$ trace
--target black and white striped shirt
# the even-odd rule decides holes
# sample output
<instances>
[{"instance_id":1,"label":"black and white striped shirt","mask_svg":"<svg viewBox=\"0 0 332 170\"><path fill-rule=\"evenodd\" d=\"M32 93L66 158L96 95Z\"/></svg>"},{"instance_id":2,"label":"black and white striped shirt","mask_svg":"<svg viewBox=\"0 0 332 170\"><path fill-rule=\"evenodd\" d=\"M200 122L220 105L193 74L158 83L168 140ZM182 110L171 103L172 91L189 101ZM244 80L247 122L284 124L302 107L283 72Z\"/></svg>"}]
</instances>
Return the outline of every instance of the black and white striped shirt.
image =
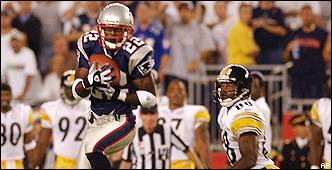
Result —
<instances>
[{"instance_id":1,"label":"black and white striped shirt","mask_svg":"<svg viewBox=\"0 0 332 170\"><path fill-rule=\"evenodd\" d=\"M141 125L136 132L136 135L132 143L125 148L122 157L123 161L127 161L132 163L132 169L169 169L171 161L171 147L174 146L185 153L189 148L181 139L178 135L175 134L170 125L166 124L158 124L154 132L149 134L145 132L145 131Z\"/></svg>"}]
</instances>

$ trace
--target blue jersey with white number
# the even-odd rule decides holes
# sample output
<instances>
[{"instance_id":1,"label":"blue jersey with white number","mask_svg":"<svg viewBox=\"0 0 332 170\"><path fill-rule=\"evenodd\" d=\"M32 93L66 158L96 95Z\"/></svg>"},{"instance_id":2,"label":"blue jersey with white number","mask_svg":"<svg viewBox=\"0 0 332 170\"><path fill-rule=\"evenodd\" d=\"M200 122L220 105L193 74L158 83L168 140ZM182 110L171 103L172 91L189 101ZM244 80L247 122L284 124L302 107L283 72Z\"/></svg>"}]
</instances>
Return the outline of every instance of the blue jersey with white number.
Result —
<instances>
[{"instance_id":1,"label":"blue jersey with white number","mask_svg":"<svg viewBox=\"0 0 332 170\"><path fill-rule=\"evenodd\" d=\"M92 30L82 35L78 40L77 44L78 66L84 68L89 69L89 57L95 54L102 54L112 58L118 65L120 69L121 80L119 84L122 91L129 92L133 92L139 90L133 85L132 81L135 80L140 79L148 75L154 64L153 57L153 51L151 47L136 37L130 38L123 47L113 54L111 51L104 48L100 45L98 31ZM119 100L111 100L102 92L95 88L92 88L90 97L91 105L91 110L97 114L97 115L101 115L113 113L118 114L132 114L132 109L134 109L138 106L129 104Z\"/></svg>"}]
</instances>

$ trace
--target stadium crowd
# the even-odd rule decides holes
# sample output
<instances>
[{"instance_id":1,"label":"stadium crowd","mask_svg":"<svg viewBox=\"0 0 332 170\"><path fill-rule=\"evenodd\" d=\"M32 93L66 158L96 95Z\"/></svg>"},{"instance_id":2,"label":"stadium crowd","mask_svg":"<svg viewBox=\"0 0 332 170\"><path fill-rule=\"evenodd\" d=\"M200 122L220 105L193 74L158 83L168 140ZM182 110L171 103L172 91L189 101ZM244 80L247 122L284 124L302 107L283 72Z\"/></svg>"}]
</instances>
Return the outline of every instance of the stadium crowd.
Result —
<instances>
[{"instance_id":1,"label":"stadium crowd","mask_svg":"<svg viewBox=\"0 0 332 170\"><path fill-rule=\"evenodd\" d=\"M283 64L290 61L295 65L288 71L292 78L292 98L318 98L322 96L322 86L326 73L330 68L330 11L328 2L271 2L249 2L245 3L237 2L187 2L183 3L179 1L171 2L147 2L143 3L124 1L125 5L129 6L135 16L135 23L136 27L134 35L142 38L154 48L154 57L156 63L154 67L159 73L160 81L166 88L170 80L175 78L187 82L190 74L195 74L200 64L223 64L233 63L245 65L260 64ZM38 98L53 99L57 97L56 89L48 86L54 83L58 83L62 72L76 67L75 47L77 40L82 33L95 28L99 10L109 2L21 2L11 2L1 1L1 8L1 53L1 81L7 81L13 87L14 97L19 100L34 100ZM34 93L42 89L43 93ZM17 33L22 31L22 35Z\"/></svg>"}]
</instances>

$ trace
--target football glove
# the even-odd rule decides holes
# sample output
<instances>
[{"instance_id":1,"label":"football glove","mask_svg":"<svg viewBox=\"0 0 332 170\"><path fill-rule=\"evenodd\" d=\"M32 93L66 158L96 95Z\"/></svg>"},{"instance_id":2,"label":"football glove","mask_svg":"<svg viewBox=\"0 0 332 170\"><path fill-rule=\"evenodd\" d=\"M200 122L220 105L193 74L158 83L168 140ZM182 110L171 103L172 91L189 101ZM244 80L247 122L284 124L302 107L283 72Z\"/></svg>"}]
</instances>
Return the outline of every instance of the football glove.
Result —
<instances>
[{"instance_id":1,"label":"football glove","mask_svg":"<svg viewBox=\"0 0 332 170\"><path fill-rule=\"evenodd\" d=\"M110 83L112 79L112 77L111 76L107 76L111 73L111 69L109 68L107 63L105 64L99 69L96 68L96 63L95 61L91 67L90 66L89 73L86 79L84 79L83 84L86 89L90 89L92 86L97 87L107 87Z\"/></svg>"}]
</instances>

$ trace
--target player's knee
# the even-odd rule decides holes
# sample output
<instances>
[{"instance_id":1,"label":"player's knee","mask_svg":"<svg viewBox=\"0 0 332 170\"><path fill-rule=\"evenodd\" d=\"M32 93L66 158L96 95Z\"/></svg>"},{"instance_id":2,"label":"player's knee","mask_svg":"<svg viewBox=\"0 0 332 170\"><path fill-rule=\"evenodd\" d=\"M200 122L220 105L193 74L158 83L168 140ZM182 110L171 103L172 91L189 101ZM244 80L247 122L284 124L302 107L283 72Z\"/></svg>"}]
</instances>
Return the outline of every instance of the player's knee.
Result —
<instances>
[{"instance_id":1,"label":"player's knee","mask_svg":"<svg viewBox=\"0 0 332 170\"><path fill-rule=\"evenodd\" d=\"M103 154L99 152L93 152L91 153L86 153L86 155L89 161L92 168L93 169L111 169L112 167L107 157Z\"/></svg>"}]
</instances>

